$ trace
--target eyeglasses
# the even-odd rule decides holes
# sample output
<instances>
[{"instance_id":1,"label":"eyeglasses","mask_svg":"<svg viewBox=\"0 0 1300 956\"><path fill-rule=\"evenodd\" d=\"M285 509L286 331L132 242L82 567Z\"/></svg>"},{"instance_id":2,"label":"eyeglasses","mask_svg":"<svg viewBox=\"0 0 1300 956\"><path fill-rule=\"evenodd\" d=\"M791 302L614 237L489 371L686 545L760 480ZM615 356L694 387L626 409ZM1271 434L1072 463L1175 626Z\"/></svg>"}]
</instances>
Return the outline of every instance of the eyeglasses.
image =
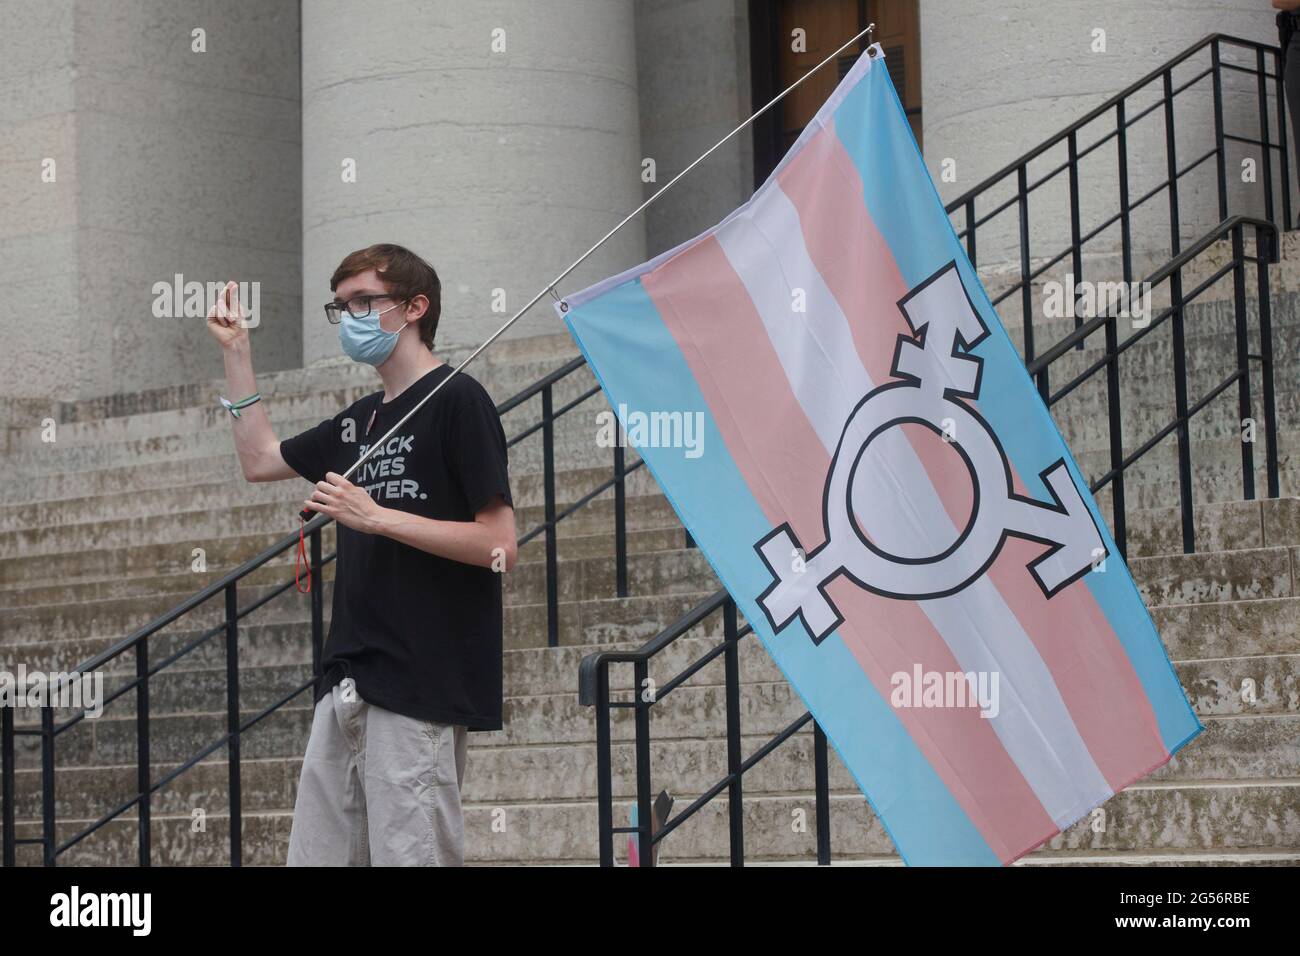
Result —
<instances>
[{"instance_id":1,"label":"eyeglasses","mask_svg":"<svg viewBox=\"0 0 1300 956\"><path fill-rule=\"evenodd\" d=\"M383 294L363 295L356 296L344 303L334 302L327 303L324 307L327 319L330 323L336 325L340 324L342 317L342 312L345 308L349 315L354 318L361 318L369 314L371 310L371 301L381 299L393 299L393 295Z\"/></svg>"}]
</instances>

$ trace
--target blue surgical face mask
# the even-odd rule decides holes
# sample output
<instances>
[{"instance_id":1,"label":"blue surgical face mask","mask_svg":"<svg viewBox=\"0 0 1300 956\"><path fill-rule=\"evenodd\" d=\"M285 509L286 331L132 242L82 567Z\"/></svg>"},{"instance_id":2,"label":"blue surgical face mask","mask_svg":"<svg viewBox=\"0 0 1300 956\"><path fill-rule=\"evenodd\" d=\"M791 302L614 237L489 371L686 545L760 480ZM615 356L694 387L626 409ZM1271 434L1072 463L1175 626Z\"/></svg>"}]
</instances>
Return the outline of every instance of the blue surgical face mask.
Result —
<instances>
[{"instance_id":1,"label":"blue surgical face mask","mask_svg":"<svg viewBox=\"0 0 1300 956\"><path fill-rule=\"evenodd\" d=\"M355 361L376 365L381 364L392 354L402 330L392 332L382 329L379 317L400 307L400 303L382 312L376 312L372 305L370 312L358 319L345 312L339 327L339 338L343 352Z\"/></svg>"}]
</instances>

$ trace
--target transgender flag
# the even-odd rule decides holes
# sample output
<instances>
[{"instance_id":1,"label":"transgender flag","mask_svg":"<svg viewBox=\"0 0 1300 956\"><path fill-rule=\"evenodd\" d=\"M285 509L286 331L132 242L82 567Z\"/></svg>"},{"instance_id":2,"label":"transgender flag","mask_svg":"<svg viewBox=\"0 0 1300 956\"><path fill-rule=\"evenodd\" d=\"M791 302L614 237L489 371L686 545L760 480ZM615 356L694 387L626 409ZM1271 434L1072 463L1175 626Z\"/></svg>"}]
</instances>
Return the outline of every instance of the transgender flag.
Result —
<instances>
[{"instance_id":1,"label":"transgender flag","mask_svg":"<svg viewBox=\"0 0 1300 956\"><path fill-rule=\"evenodd\" d=\"M652 260L556 304L635 443L634 417L701 413L703 447L689 450L642 441L638 451L742 612L832 742L908 864L1006 864L1034 848L1161 764L1201 730L1148 614L1071 456L964 254L926 171L882 61L862 55L761 190L714 228ZM968 686L984 692L978 705L963 698Z\"/></svg>"}]
</instances>

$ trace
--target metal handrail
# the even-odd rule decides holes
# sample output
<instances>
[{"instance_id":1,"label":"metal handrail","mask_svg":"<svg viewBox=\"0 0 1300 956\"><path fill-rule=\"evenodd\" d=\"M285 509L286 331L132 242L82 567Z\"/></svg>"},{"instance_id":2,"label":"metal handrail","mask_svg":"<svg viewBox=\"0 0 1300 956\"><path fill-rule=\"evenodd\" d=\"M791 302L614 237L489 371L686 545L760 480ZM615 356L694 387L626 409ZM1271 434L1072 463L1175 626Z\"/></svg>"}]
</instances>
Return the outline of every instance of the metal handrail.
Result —
<instances>
[{"instance_id":1,"label":"metal handrail","mask_svg":"<svg viewBox=\"0 0 1300 956\"><path fill-rule=\"evenodd\" d=\"M207 601L226 590L229 585L240 580L298 544L299 536L295 533L285 537L221 577L127 637L74 668L74 673L89 673L100 669L107 663L169 625ZM334 520L325 515L320 515L303 525L303 534L308 535L322 529Z\"/></svg>"},{"instance_id":2,"label":"metal handrail","mask_svg":"<svg viewBox=\"0 0 1300 956\"><path fill-rule=\"evenodd\" d=\"M1169 256L1180 253L1181 233L1179 186L1183 179L1214 158L1218 221L1228 219L1227 143L1236 142L1260 147L1261 174L1258 179L1266 219L1292 228L1292 191L1287 124L1279 48L1219 32L1204 37L946 204L949 216L961 212L965 223L955 231L973 266L978 262L978 229L1004 213L1014 212L1017 220L1009 226L1019 245L1017 277L991 299L995 306L1019 294L1024 358L1031 362L1036 356L1032 283L1065 259L1076 280L1083 278L1085 246L1118 225L1123 281L1133 280L1132 215L1164 191L1169 205ZM1163 107L1166 166L1164 179L1135 198L1130 195L1128 131L1140 120ZM1178 161L1174 100L1207 77L1211 80L1214 146L1188 163ZM1036 191L1063 173L1068 173L1069 242L1044 255L1031 248L1029 201ZM1081 208L1081 160L1115 140L1115 172L1119 186L1118 212L1085 230ZM1255 77L1259 136L1229 133L1225 127L1223 75L1226 71ZM1175 86L1173 70L1208 48L1211 65ZM1066 148L1067 158L1031 181L1028 166L1053 148ZM1112 113L1115 126L1090 144L1080 144L1082 131ZM1226 46L1254 52L1254 67L1224 62L1221 54ZM1130 113L1128 100L1159 83L1157 100ZM977 200L999 186L1010 198L998 198L991 210L977 210ZM1275 215L1274 160L1280 173L1281 217ZM1270 121L1270 83L1276 118ZM1265 56L1273 57L1275 69L1268 70ZM1043 379L1043 398L1048 396L1048 384Z\"/></svg>"},{"instance_id":3,"label":"metal handrail","mask_svg":"<svg viewBox=\"0 0 1300 956\"><path fill-rule=\"evenodd\" d=\"M1039 359L1027 364L1027 373L1037 380L1049 408L1097 373L1105 369L1111 452L1111 468L1091 483L1092 493L1112 485L1113 536L1122 555L1126 552L1126 518L1123 473L1171 434L1177 434L1180 508L1184 553L1195 551L1194 506L1191 484L1190 437L1187 427L1189 420L1234 384L1238 385L1238 411L1243 421L1250 417L1252 400L1249 377L1251 360L1260 363L1264 406L1265 470L1268 497L1276 498L1280 492L1276 413L1272 359L1272 337L1267 266L1280 261L1278 226L1267 220L1241 215L1227 217L1146 279L1152 287L1167 281L1171 287L1171 304L1147 322L1145 327L1120 343L1118 336L1118 317L1107 314L1095 317L1064 338ZM1168 321L1172 325L1175 386L1175 418L1146 439L1137 449L1125 455L1119 397L1118 360ZM1233 280L1237 365L1231 374L1189 405L1182 309L1231 272ZM1080 348L1096 331L1105 331L1105 354L1054 394L1047 388L1048 367L1072 348ZM1226 237L1231 238L1232 257L1185 295L1181 287L1181 273L1192 261ZM1246 312L1245 266L1248 262L1256 265L1261 352L1257 355L1249 352ZM1242 441L1243 497L1255 499L1254 459L1250 441ZM1256 232L1256 255L1245 254L1243 233L1248 227Z\"/></svg>"},{"instance_id":4,"label":"metal handrail","mask_svg":"<svg viewBox=\"0 0 1300 956\"><path fill-rule=\"evenodd\" d=\"M703 621L727 602L729 593L723 587L691 609L644 644L632 650L600 651L585 656L580 663L578 688L579 703L585 706L594 706L597 702L598 671L612 663L645 663Z\"/></svg>"},{"instance_id":5,"label":"metal handrail","mask_svg":"<svg viewBox=\"0 0 1300 956\"><path fill-rule=\"evenodd\" d=\"M1206 36L1109 98L1077 120L1024 153L959 196L945 207L949 213L955 212L972 199L996 185L1025 165L1055 146L1067 141L1069 136L1113 110L1116 106L1187 60L1196 53L1219 42L1267 53L1276 53L1279 47L1224 33L1214 33ZM1211 67L1186 83L1178 92L1211 73ZM1129 122L1130 127L1143 117L1145 113L1134 116ZM1222 64L1225 67L1254 74L1232 64ZM1094 147L1116 135L1113 131L1097 143Z\"/></svg>"},{"instance_id":6,"label":"metal handrail","mask_svg":"<svg viewBox=\"0 0 1300 956\"><path fill-rule=\"evenodd\" d=\"M1265 234L1270 240L1267 246L1268 261L1274 265L1280 261L1278 250L1278 230L1274 223L1254 217L1235 215L1208 231L1189 247L1149 275L1145 281L1153 287L1167 280L1189 264L1209 247L1217 243L1239 226L1251 226ZM1047 351L1026 365L1026 370L1031 377L1037 375L1053 362L1085 340L1094 332L1116 319L1112 316L1102 315L1093 318L1072 332ZM1156 327L1159 319L1154 317L1144 331Z\"/></svg>"}]
</instances>

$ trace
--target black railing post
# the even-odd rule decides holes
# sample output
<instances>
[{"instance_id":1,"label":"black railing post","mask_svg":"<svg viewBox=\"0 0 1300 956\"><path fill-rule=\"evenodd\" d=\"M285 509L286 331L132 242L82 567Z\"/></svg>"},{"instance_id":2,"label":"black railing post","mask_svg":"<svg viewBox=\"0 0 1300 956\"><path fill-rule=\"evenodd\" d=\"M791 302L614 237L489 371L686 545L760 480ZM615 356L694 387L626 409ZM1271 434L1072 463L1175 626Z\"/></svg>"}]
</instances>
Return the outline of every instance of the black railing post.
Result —
<instances>
[{"instance_id":1,"label":"black railing post","mask_svg":"<svg viewBox=\"0 0 1300 956\"><path fill-rule=\"evenodd\" d=\"M1019 214L1020 263L1024 360L1027 364L1035 358L1033 328L1034 317L1030 276L1029 227L1027 173L1026 164L1021 164L1017 169L1018 204ZM1045 402L1048 395L1043 395Z\"/></svg>"},{"instance_id":2,"label":"black railing post","mask_svg":"<svg viewBox=\"0 0 1300 956\"><path fill-rule=\"evenodd\" d=\"M1120 208L1122 276L1125 290L1132 290L1132 244L1127 145L1127 130L1125 104L1121 99L1116 105L1118 174L1118 185Z\"/></svg>"},{"instance_id":3,"label":"black railing post","mask_svg":"<svg viewBox=\"0 0 1300 956\"><path fill-rule=\"evenodd\" d=\"M1243 476L1243 496L1247 501L1256 498L1253 450L1253 440L1256 431L1252 425L1252 441L1246 441L1243 432L1251 418L1250 365L1246 304L1243 229L1239 223L1232 231L1233 277L1237 368L1240 374L1238 379L1239 435Z\"/></svg>"},{"instance_id":4,"label":"black railing post","mask_svg":"<svg viewBox=\"0 0 1300 956\"><path fill-rule=\"evenodd\" d=\"M1177 449L1182 540L1184 553L1195 552L1194 506L1190 456L1190 427L1187 421L1188 409L1187 376L1181 272L1179 267L1170 275L1171 329L1174 370L1175 414L1180 423L1177 429ZM1163 79L1169 208L1171 257L1176 257L1181 250L1181 235L1174 105L1173 104L1172 70L1164 70Z\"/></svg>"},{"instance_id":5,"label":"black railing post","mask_svg":"<svg viewBox=\"0 0 1300 956\"><path fill-rule=\"evenodd\" d=\"M1173 359L1175 414L1178 424L1176 434L1182 541L1184 553L1193 553L1195 549L1194 497L1192 483L1190 453L1190 424L1188 420L1188 393L1184 317L1182 307L1181 268L1170 277L1171 306L1176 307L1171 316L1171 331Z\"/></svg>"},{"instance_id":6,"label":"black railing post","mask_svg":"<svg viewBox=\"0 0 1300 956\"><path fill-rule=\"evenodd\" d=\"M55 763L54 700L46 700L41 707L42 788L43 862L46 867L56 866Z\"/></svg>"},{"instance_id":7,"label":"black railing post","mask_svg":"<svg viewBox=\"0 0 1300 956\"><path fill-rule=\"evenodd\" d=\"M1256 233L1256 259L1258 300L1260 332L1260 359L1265 421L1267 494L1271 498L1280 498L1280 486L1277 443L1277 427L1275 402L1271 313L1267 262L1273 259L1271 244L1276 238L1276 233L1267 237L1270 245L1267 257L1265 251L1266 232L1257 226Z\"/></svg>"},{"instance_id":8,"label":"black railing post","mask_svg":"<svg viewBox=\"0 0 1300 956\"><path fill-rule=\"evenodd\" d=\"M820 724L814 721L814 756L816 819L816 840L818 865L823 866L830 865L831 861L828 746L825 733Z\"/></svg>"},{"instance_id":9,"label":"black railing post","mask_svg":"<svg viewBox=\"0 0 1300 956\"><path fill-rule=\"evenodd\" d=\"M552 387L549 382L542 391L543 436L544 502L546 569L547 621L548 646L556 648L559 644L558 597L558 570L556 528L556 505L554 451L554 427Z\"/></svg>"},{"instance_id":10,"label":"black railing post","mask_svg":"<svg viewBox=\"0 0 1300 956\"><path fill-rule=\"evenodd\" d=\"M1126 555L1126 513L1124 487L1123 460L1123 443L1120 382L1117 351L1118 345L1117 318L1108 311L1105 326L1105 345L1107 357L1106 373L1109 434L1110 466L1114 474L1111 484L1113 520L1113 536L1122 557Z\"/></svg>"},{"instance_id":11,"label":"black railing post","mask_svg":"<svg viewBox=\"0 0 1300 956\"><path fill-rule=\"evenodd\" d=\"M309 601L311 618L312 672L315 677L320 678L322 671L323 645L324 641L323 603L322 532L321 528L316 528L310 536L310 565L312 578L314 585L311 589Z\"/></svg>"},{"instance_id":12,"label":"black railing post","mask_svg":"<svg viewBox=\"0 0 1300 956\"><path fill-rule=\"evenodd\" d=\"M232 581L225 587L225 624L227 703L227 727L230 738L228 747L230 866L235 867L242 866L241 753L238 654L238 612L236 583Z\"/></svg>"},{"instance_id":13,"label":"black railing post","mask_svg":"<svg viewBox=\"0 0 1300 956\"><path fill-rule=\"evenodd\" d=\"M724 659L726 703L727 764L731 780L728 787L728 801L730 862L733 867L744 866L743 784L740 771L743 760L741 748L739 654L737 616L737 606L729 596L723 605L724 637L725 644Z\"/></svg>"},{"instance_id":14,"label":"black railing post","mask_svg":"<svg viewBox=\"0 0 1300 956\"><path fill-rule=\"evenodd\" d=\"M1283 73L1283 56L1275 54L1275 90L1276 110L1279 132L1278 136L1283 217L1282 229L1289 231L1292 227L1290 165L1288 156L1289 144L1287 125L1287 112Z\"/></svg>"},{"instance_id":15,"label":"black railing post","mask_svg":"<svg viewBox=\"0 0 1300 956\"><path fill-rule=\"evenodd\" d=\"M614 507L616 595L621 598L628 596L625 469L625 456L621 428L616 437L614 448Z\"/></svg>"},{"instance_id":16,"label":"black railing post","mask_svg":"<svg viewBox=\"0 0 1300 956\"><path fill-rule=\"evenodd\" d=\"M1262 179L1264 184L1265 218L1275 223L1271 155L1271 146L1269 129L1264 50L1262 46L1256 48L1258 109L1261 150Z\"/></svg>"},{"instance_id":17,"label":"black railing post","mask_svg":"<svg viewBox=\"0 0 1300 956\"><path fill-rule=\"evenodd\" d=\"M637 819L639 866L649 867L654 865L653 814L651 795L650 710L654 696L648 681L648 661L638 660L634 665L634 707Z\"/></svg>"},{"instance_id":18,"label":"black railing post","mask_svg":"<svg viewBox=\"0 0 1300 956\"><path fill-rule=\"evenodd\" d=\"M966 228L966 246L967 256L972 268L977 269L977 257L975 200L973 196L965 202Z\"/></svg>"},{"instance_id":19,"label":"black railing post","mask_svg":"<svg viewBox=\"0 0 1300 956\"><path fill-rule=\"evenodd\" d=\"M3 858L1 863L5 867L14 867L16 863L16 820L14 804L16 789L14 706L0 706L0 764L0 800L3 804L0 826L2 833Z\"/></svg>"},{"instance_id":20,"label":"black railing post","mask_svg":"<svg viewBox=\"0 0 1300 956\"><path fill-rule=\"evenodd\" d=\"M137 786L140 799L138 806L139 847L139 866L147 867L151 866L151 761L148 644L148 640L140 640L135 645L136 676L138 680L136 688L137 724Z\"/></svg>"},{"instance_id":21,"label":"black railing post","mask_svg":"<svg viewBox=\"0 0 1300 956\"><path fill-rule=\"evenodd\" d=\"M613 810L609 672L608 665L602 662L597 668L596 721L596 740L599 859L601 867L610 867L614 866L613 841Z\"/></svg>"},{"instance_id":22,"label":"black railing post","mask_svg":"<svg viewBox=\"0 0 1300 956\"><path fill-rule=\"evenodd\" d=\"M1219 214L1220 222L1228 217L1228 211L1225 135L1223 109L1221 56L1219 41L1216 37L1211 43L1213 101Z\"/></svg>"},{"instance_id":23,"label":"black railing post","mask_svg":"<svg viewBox=\"0 0 1300 956\"><path fill-rule=\"evenodd\" d=\"M1082 259L1081 218L1079 196L1078 156L1077 132L1073 130L1068 134L1068 168L1071 227L1071 285L1069 293L1075 315L1075 329L1079 328L1084 322L1084 318L1079 312L1076 290L1082 278ZM1085 343L1081 340L1075 348L1079 351L1084 350ZM1039 389L1047 387L1044 382Z\"/></svg>"},{"instance_id":24,"label":"black railing post","mask_svg":"<svg viewBox=\"0 0 1300 956\"><path fill-rule=\"evenodd\" d=\"M1179 204L1177 155L1175 129L1175 113L1173 100L1172 71L1167 69L1163 74L1164 112L1166 143L1168 187L1171 239L1170 257L1176 257L1181 249L1181 230Z\"/></svg>"}]
</instances>

